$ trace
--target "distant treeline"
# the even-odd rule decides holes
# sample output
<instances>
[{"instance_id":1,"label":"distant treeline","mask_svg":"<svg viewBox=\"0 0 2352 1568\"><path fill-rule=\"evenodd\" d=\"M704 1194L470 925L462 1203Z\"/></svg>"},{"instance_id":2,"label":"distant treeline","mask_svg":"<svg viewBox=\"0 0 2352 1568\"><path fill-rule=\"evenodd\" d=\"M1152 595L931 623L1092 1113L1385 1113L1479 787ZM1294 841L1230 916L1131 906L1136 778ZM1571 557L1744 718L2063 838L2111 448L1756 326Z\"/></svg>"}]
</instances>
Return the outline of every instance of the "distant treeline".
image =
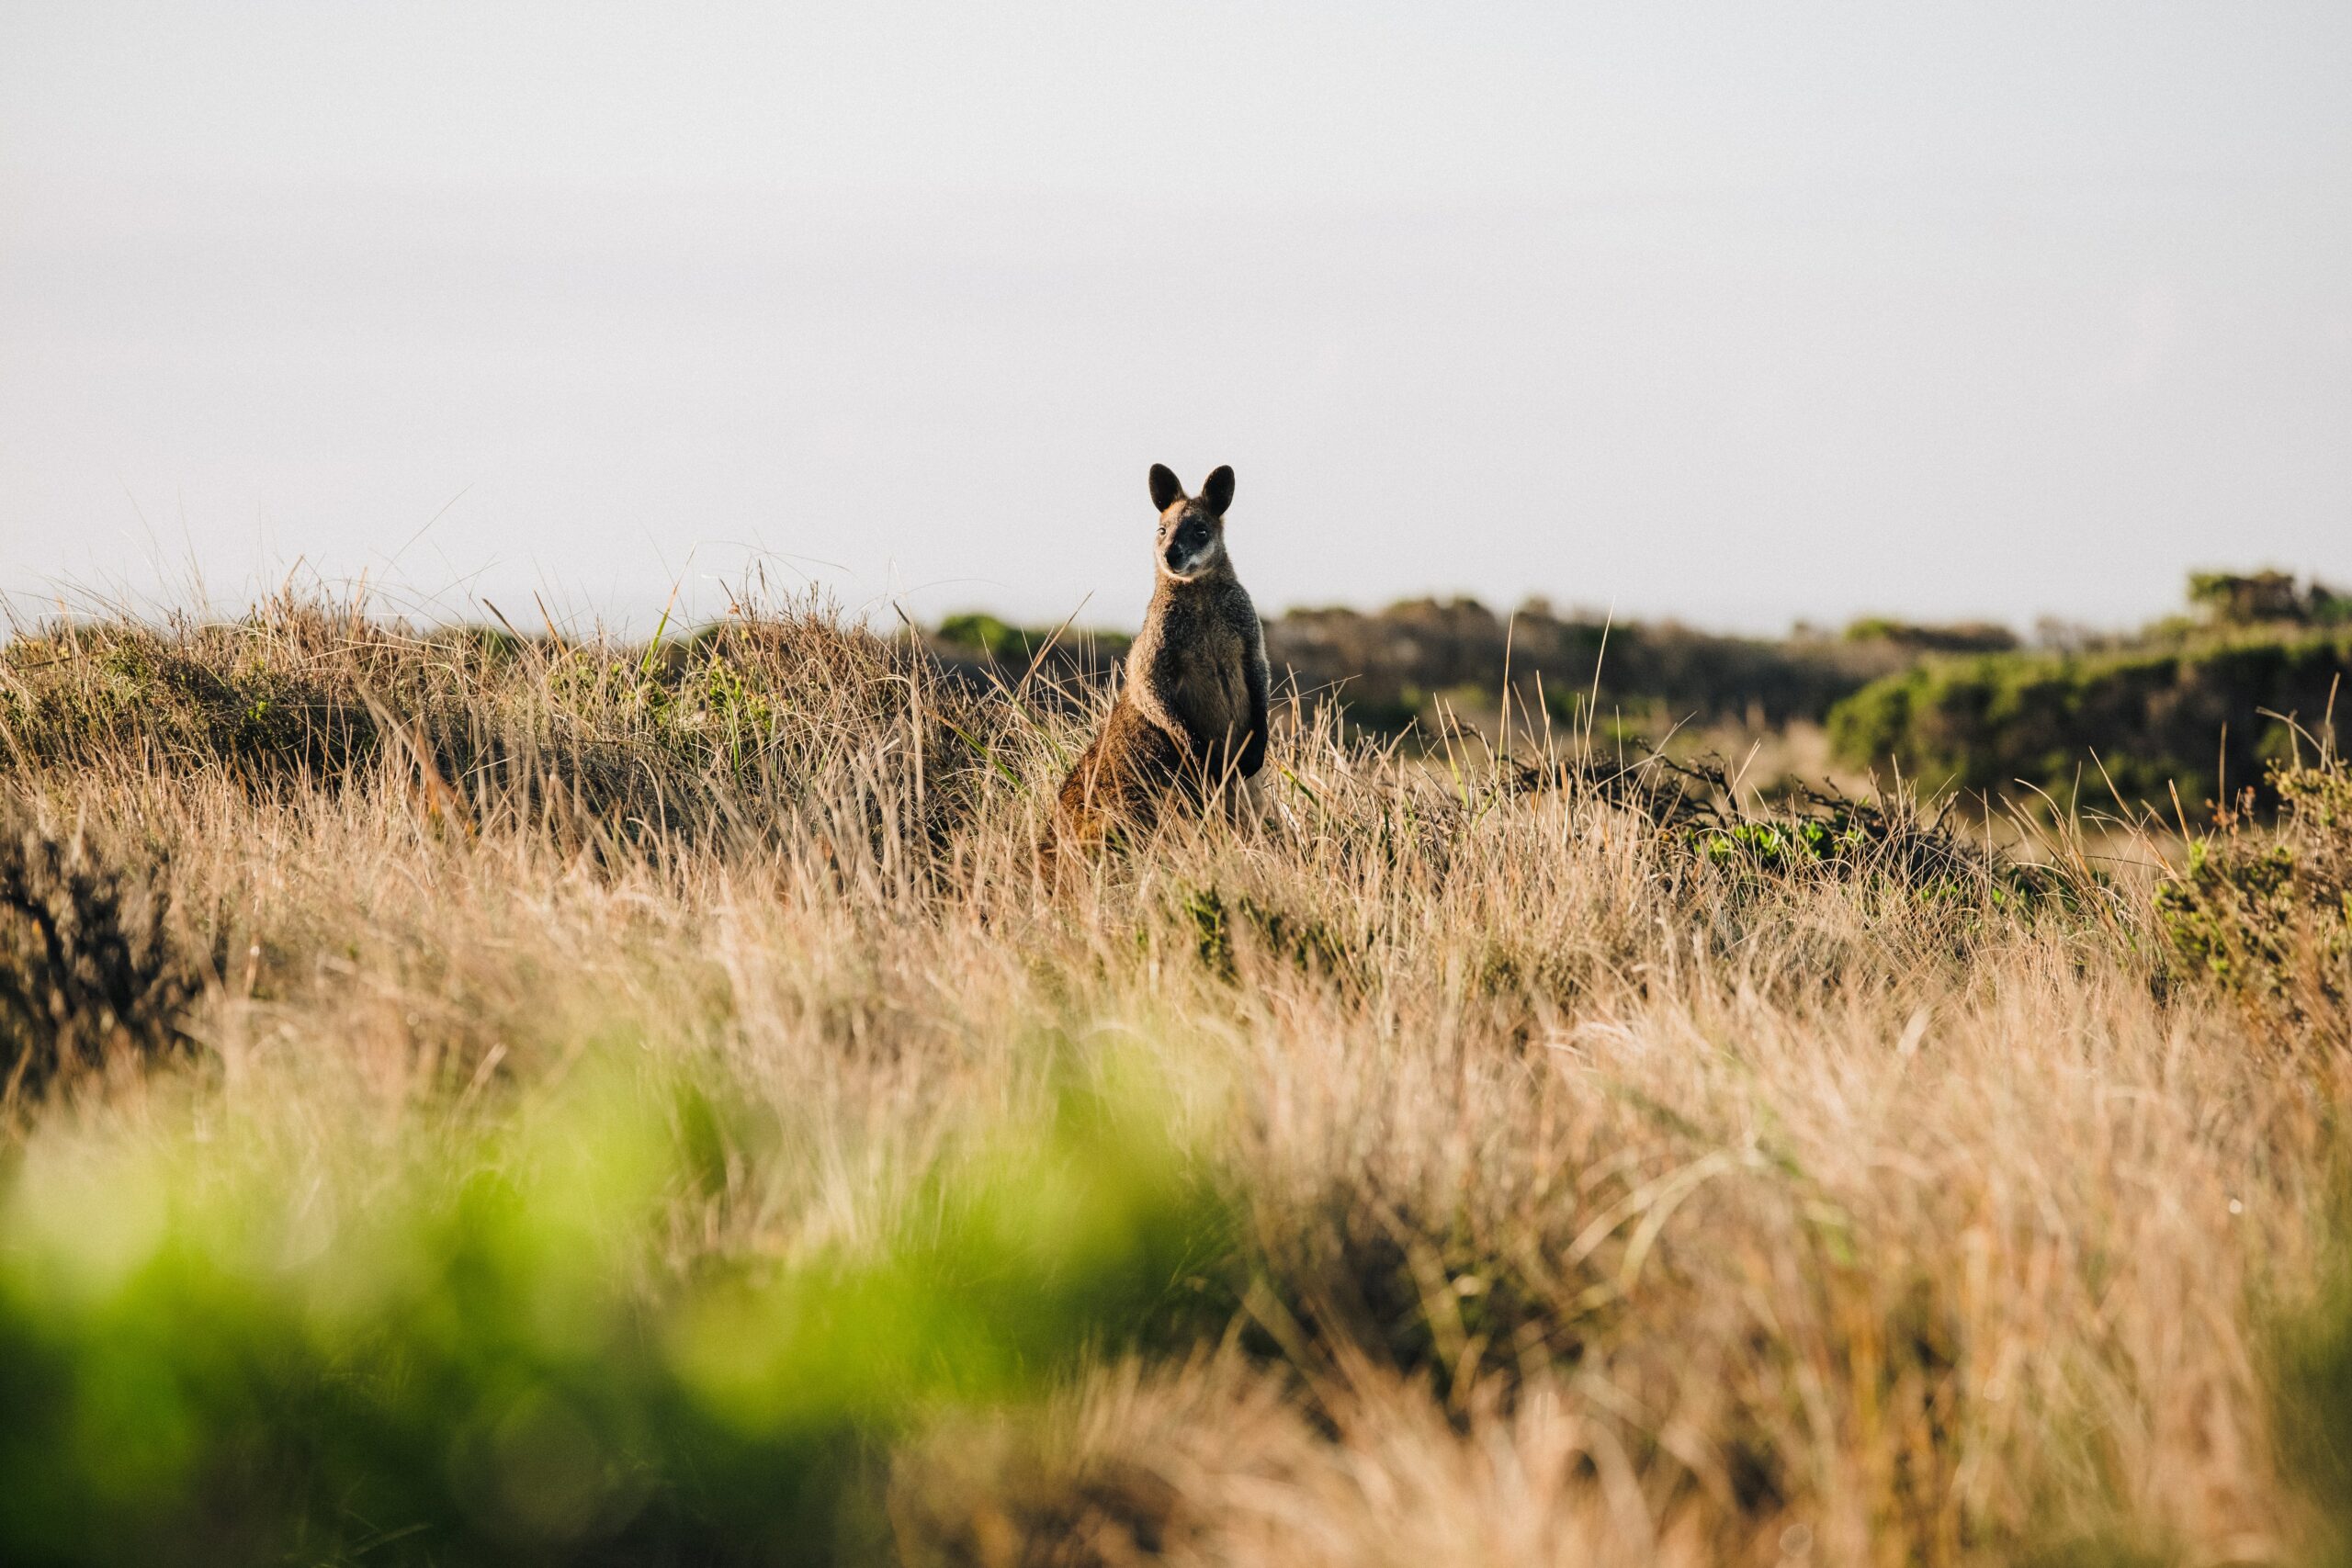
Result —
<instances>
[{"instance_id":1,"label":"distant treeline","mask_svg":"<svg viewBox=\"0 0 2352 1568\"><path fill-rule=\"evenodd\" d=\"M1669 623L1610 623L1599 617L1558 615L1539 600L1505 617L1473 600L1422 600L1371 615L1346 609L1295 610L1267 624L1268 652L1277 672L1292 671L1305 694L1335 694L1359 723L1396 730L1428 717L1438 700L1469 710L1497 705L1507 678L1522 706L1573 723L1591 706L1600 717L1745 720L1771 725L1824 717L1837 700L1907 664L1914 654L1888 637L1846 639L1815 634L1772 639L1713 635Z\"/></svg>"},{"instance_id":2,"label":"distant treeline","mask_svg":"<svg viewBox=\"0 0 2352 1568\"><path fill-rule=\"evenodd\" d=\"M2016 638L1998 627L1916 627L1887 621L1860 622L1849 636L1804 632L1781 639L1713 635L1671 623L1610 623L1601 617L1557 614L1539 600L1504 615L1470 598L1414 600L1373 613L1342 608L1291 610L1264 623L1267 646L1278 685L1292 680L1307 701L1339 701L1354 722L1383 732L1401 732L1435 718L1440 704L1468 711L1498 706L1506 678L1527 712L1576 722L1597 699L1600 718L1743 720L1772 725L1826 718L1835 703L1877 678L1909 667L1926 649L2012 647ZM952 663L1024 668L1053 636L1053 628L1023 628L978 615L950 617L936 633L937 650ZM1063 632L1045 661L1058 672L1103 673L1129 645L1125 634Z\"/></svg>"},{"instance_id":3,"label":"distant treeline","mask_svg":"<svg viewBox=\"0 0 2352 1568\"><path fill-rule=\"evenodd\" d=\"M2352 671L2352 594L2266 571L2191 575L2188 612L2121 635L2046 624L2031 646L1998 624L1919 625L1871 616L1833 633L1802 627L1783 638L1718 636L1670 623L1614 623L1533 601L1505 615L1470 599L1408 601L1378 612L1298 608L1267 621L1265 637L1278 682L1291 679L1306 700L1340 703L1353 722L1387 734L1430 729L1442 709L1492 714L1507 683L1530 719L1624 727L1658 735L1675 725L1824 723L1845 767L1903 775L1928 788L2021 795L2043 790L2063 805L2112 800L2167 807L2175 790L2191 813L2226 790L2260 785L2267 764L2327 727L2337 688ZM1104 678L1130 643L1124 634L1016 627L982 615L947 620L932 640L944 660L969 671L1025 671L1034 660L1060 677Z\"/></svg>"}]
</instances>

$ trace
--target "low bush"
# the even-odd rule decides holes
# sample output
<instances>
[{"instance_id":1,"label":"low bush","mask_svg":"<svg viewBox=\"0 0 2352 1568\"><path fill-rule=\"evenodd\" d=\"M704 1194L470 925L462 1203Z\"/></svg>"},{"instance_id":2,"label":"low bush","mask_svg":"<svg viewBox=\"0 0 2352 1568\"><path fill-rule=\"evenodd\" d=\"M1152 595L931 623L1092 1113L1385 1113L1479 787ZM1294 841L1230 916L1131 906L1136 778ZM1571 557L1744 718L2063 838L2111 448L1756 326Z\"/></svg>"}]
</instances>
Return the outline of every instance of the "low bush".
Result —
<instances>
[{"instance_id":1,"label":"low bush","mask_svg":"<svg viewBox=\"0 0 2352 1568\"><path fill-rule=\"evenodd\" d=\"M1849 642L1884 641L1923 652L1946 653L1982 653L2015 650L2019 640L2013 630L1997 623L1972 622L1951 625L1922 625L1883 616L1864 616L1848 624L1842 635Z\"/></svg>"},{"instance_id":2,"label":"low bush","mask_svg":"<svg viewBox=\"0 0 2352 1568\"><path fill-rule=\"evenodd\" d=\"M2313 761L2274 768L2269 784L2280 805L2275 825L2255 819L2245 801L2221 815L2214 831L2189 840L2181 870L2156 889L2155 907L2174 949L2193 967L2290 1032L2313 1031L2340 1046L2352 1041L2352 773L2332 750Z\"/></svg>"}]
</instances>

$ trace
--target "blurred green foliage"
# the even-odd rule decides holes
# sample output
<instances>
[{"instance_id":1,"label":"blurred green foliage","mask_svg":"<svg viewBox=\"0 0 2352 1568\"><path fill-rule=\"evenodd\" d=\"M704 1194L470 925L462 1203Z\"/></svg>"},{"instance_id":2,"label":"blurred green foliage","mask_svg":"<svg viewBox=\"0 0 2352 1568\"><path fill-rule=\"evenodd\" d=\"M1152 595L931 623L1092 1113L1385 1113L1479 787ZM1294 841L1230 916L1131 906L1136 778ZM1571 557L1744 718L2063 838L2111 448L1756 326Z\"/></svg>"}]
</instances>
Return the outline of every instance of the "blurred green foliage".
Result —
<instances>
[{"instance_id":1,"label":"blurred green foliage","mask_svg":"<svg viewBox=\"0 0 2352 1568\"><path fill-rule=\"evenodd\" d=\"M2317 1288L2308 1297L2283 1304L2270 1313L2269 1377L2275 1438L2281 1468L2312 1505L2316 1539L2306 1559L2315 1568L2352 1568L2352 1186L2339 1170L2331 1201L2324 1263Z\"/></svg>"},{"instance_id":2,"label":"blurred green foliage","mask_svg":"<svg viewBox=\"0 0 2352 1568\"><path fill-rule=\"evenodd\" d=\"M937 1403L1025 1397L1087 1347L1172 1327L1201 1309L1228 1235L1222 1205L1127 1091L1071 1090L1033 1124L1012 1124L943 1163L872 1242L792 1251L751 1244L681 1265L664 1238L724 1207L728 1158L758 1116L727 1097L615 1072L594 1075L505 1126L379 1169L288 1150L268 1130L196 1122L176 1139L36 1138L9 1179L0 1231L0 1560L14 1564L337 1562L831 1562L880 1554L876 1441Z\"/></svg>"},{"instance_id":3,"label":"blurred green foliage","mask_svg":"<svg viewBox=\"0 0 2352 1568\"><path fill-rule=\"evenodd\" d=\"M1125 633L1095 629L1080 631L1054 627L1023 627L985 613L967 613L944 617L936 631L937 641L955 649L973 651L989 660L1024 664L1048 647L1062 648L1067 655L1074 654L1081 642L1102 660L1122 658L1134 640Z\"/></svg>"},{"instance_id":4,"label":"blurred green foliage","mask_svg":"<svg viewBox=\"0 0 2352 1568\"><path fill-rule=\"evenodd\" d=\"M2018 647L2018 638L2011 629L1996 623L1968 622L1947 625L1924 625L1885 616L1863 616L1849 623L1841 634L1848 642L1884 641L1924 652L1974 653L2007 651Z\"/></svg>"},{"instance_id":5,"label":"blurred green foliage","mask_svg":"<svg viewBox=\"0 0 2352 1568\"><path fill-rule=\"evenodd\" d=\"M977 650L991 659L1023 656L1032 651L1037 643L1022 628L985 613L966 613L944 617L938 627L938 637L944 642Z\"/></svg>"},{"instance_id":6,"label":"blurred green foliage","mask_svg":"<svg viewBox=\"0 0 2352 1568\"><path fill-rule=\"evenodd\" d=\"M2248 573L2200 571L2189 574L2188 599L2217 622L2226 625L2253 625L2272 622L2328 626L2352 622L2352 598L2316 580L2302 587L2292 575L2270 570Z\"/></svg>"}]
</instances>

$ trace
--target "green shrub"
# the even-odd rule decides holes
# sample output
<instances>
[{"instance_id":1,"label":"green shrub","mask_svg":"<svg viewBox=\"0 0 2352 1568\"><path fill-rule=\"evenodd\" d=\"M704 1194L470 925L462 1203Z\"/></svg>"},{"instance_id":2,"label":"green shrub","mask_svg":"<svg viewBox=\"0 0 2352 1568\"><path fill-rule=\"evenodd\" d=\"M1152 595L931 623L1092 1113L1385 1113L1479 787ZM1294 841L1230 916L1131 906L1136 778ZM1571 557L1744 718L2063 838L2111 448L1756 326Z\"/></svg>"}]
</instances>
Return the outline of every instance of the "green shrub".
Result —
<instances>
[{"instance_id":1,"label":"green shrub","mask_svg":"<svg viewBox=\"0 0 2352 1568\"><path fill-rule=\"evenodd\" d=\"M953 645L973 649L992 659L1026 654L1027 635L1022 629L986 613L970 613L946 616L937 628L940 640Z\"/></svg>"},{"instance_id":2,"label":"green shrub","mask_svg":"<svg viewBox=\"0 0 2352 1568\"><path fill-rule=\"evenodd\" d=\"M2018 636L2006 626L1986 622L1967 622L1946 625L1922 625L1883 616L1864 616L1849 623L1842 635L1847 642L1883 641L1924 652L1974 653L2008 651L2018 647Z\"/></svg>"},{"instance_id":3,"label":"green shrub","mask_svg":"<svg viewBox=\"0 0 2352 1568\"><path fill-rule=\"evenodd\" d=\"M2316 580L2300 589L2293 575L2267 569L2248 574L2200 571L2189 574L2188 592L2188 601L2219 624L2239 626L2275 622L2322 625L2343 624L2352 607L2352 599Z\"/></svg>"},{"instance_id":4,"label":"green shrub","mask_svg":"<svg viewBox=\"0 0 2352 1568\"><path fill-rule=\"evenodd\" d=\"M2191 840L2182 871L2156 890L2157 913L2176 952L2199 971L2290 1026L2317 1029L2324 1037L2346 1043L2347 998L2352 998L2352 773L2331 752L2312 764L2278 767L2271 777L2281 808L2276 828L2265 829L2240 812L2226 812L2213 833Z\"/></svg>"},{"instance_id":5,"label":"green shrub","mask_svg":"<svg viewBox=\"0 0 2352 1568\"><path fill-rule=\"evenodd\" d=\"M2188 600L2222 623L2236 625L2256 624L2267 621L2300 621L2306 618L2307 603L2291 574L2272 570L2262 570L2248 574L2211 571L2191 572L2188 585Z\"/></svg>"},{"instance_id":6,"label":"green shrub","mask_svg":"<svg viewBox=\"0 0 2352 1568\"><path fill-rule=\"evenodd\" d=\"M1744 889L1837 881L1881 890L1916 906L2078 907L2086 896L2112 893L2103 878L2056 864L2023 861L1951 829L1944 812L1923 812L1915 793L1894 792L1875 802L1798 784L1770 802L1742 795L1732 768L1720 758L1676 759L1660 754L1623 768L1568 761L1521 765L1508 787L1522 790L1567 785L1647 817L1679 846Z\"/></svg>"},{"instance_id":7,"label":"green shrub","mask_svg":"<svg viewBox=\"0 0 2352 1568\"><path fill-rule=\"evenodd\" d=\"M2010 654L1928 663L1872 683L1838 705L1828 721L1833 747L1843 761L1859 767L1896 766L1922 789L1997 793L2018 783L2048 792L2067 807L2086 784L2095 804L2110 781L2129 804L2168 807L2174 790L2191 809L2233 785L2257 783L2289 748L2291 731L2270 714L2288 715L2315 726L2328 710L2336 684L2352 671L2352 635L2313 633L2236 640L2185 649L2086 656Z\"/></svg>"},{"instance_id":8,"label":"green shrub","mask_svg":"<svg viewBox=\"0 0 2352 1568\"><path fill-rule=\"evenodd\" d=\"M985 613L967 613L944 617L937 629L936 639L949 648L975 651L990 661L1025 664L1050 645L1074 654L1080 643L1087 644L1097 660L1109 660L1123 656L1133 640L1125 634L1100 629L1078 632L1057 627L1023 627Z\"/></svg>"}]
</instances>

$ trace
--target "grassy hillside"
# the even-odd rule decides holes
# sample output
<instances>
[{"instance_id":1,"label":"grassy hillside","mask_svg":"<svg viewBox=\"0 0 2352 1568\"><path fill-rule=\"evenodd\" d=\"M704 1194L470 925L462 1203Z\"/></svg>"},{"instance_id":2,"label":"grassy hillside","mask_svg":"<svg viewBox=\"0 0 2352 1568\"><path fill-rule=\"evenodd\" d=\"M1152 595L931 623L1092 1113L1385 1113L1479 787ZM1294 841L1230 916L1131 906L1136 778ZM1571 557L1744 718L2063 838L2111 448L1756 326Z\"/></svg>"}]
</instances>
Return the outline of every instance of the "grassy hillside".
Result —
<instances>
[{"instance_id":1,"label":"grassy hillside","mask_svg":"<svg viewBox=\"0 0 2352 1568\"><path fill-rule=\"evenodd\" d=\"M2277 572L2196 572L2188 582L2191 613L2117 635L2052 626L2030 649L2005 627L1989 624L1923 625L1864 616L1833 636L1802 627L1780 639L1719 636L1668 623L1619 623L1556 613L1538 600L1503 616L1469 599L1406 601L1377 612L1296 608L1266 622L1269 657L1311 705L1340 706L1351 724L1422 747L1440 743L1460 718L1496 734L1504 691L1532 725L1651 743L1747 746L1771 733L1826 725L1826 750L1769 748L1760 783L1781 787L1837 765L1855 777L1900 773L1931 793L1955 789L2016 803L2043 790L2063 807L2169 809L2173 788L2200 820L2222 787L2260 786L2266 766L2292 753L2295 724L2314 735L2325 726L2335 683L2352 670L2352 596ZM1034 664L1057 679L1104 680L1128 644L1124 634L1016 627L986 615L960 615L943 622L931 646L953 669L1017 682Z\"/></svg>"},{"instance_id":2,"label":"grassy hillside","mask_svg":"<svg viewBox=\"0 0 2352 1568\"><path fill-rule=\"evenodd\" d=\"M0 1037L8 1074L0 1241L0 1560L11 1562L1923 1563L2325 1562L2351 1441L2345 1343L2346 807L2338 771L2297 774L2283 827L2234 822L2170 876L2053 840L2015 863L1887 807L1824 800L1758 818L1683 772L1398 761L1304 706L1286 712L1256 811L1241 825L1182 825L1057 902L1032 876L1040 816L1102 694L986 687L799 605L658 649L400 626L284 603L229 625L62 626L0 650Z\"/></svg>"}]
</instances>

